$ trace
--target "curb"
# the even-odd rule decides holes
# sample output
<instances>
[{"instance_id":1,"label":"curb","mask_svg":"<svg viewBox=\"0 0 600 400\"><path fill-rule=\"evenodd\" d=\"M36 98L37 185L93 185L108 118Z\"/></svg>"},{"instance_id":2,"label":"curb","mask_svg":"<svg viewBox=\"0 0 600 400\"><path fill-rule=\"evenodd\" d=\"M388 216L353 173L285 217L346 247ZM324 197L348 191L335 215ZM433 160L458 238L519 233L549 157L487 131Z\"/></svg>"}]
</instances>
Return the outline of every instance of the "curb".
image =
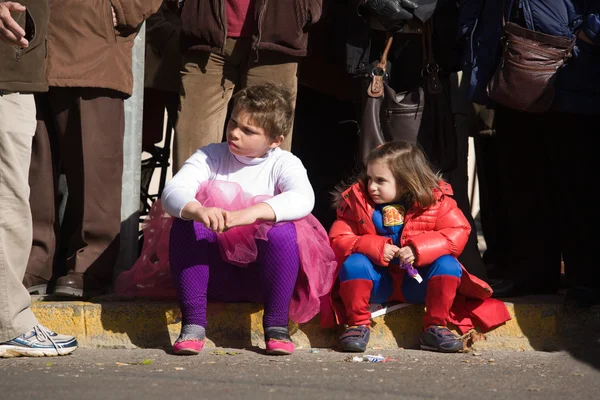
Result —
<instances>
[{"instance_id":1,"label":"curb","mask_svg":"<svg viewBox=\"0 0 600 400\"><path fill-rule=\"evenodd\" d=\"M129 301L99 299L90 302L34 301L31 308L41 323L53 331L76 336L81 348L160 348L169 349L178 335L181 325L180 312L176 302L146 301L135 300ZM484 335L470 333L466 345L474 350L491 349L501 349L521 351L534 350L552 351L562 348L567 335L576 331L576 327L600 321L600 306L584 311L563 309L561 296L548 296L544 298L525 297L505 303L511 315L511 320ZM262 321L263 312L262 305L250 303L210 303L208 307L207 347L245 348L252 347L264 348ZM396 348L417 348L424 306L412 305L373 319L369 348L377 349ZM297 347L334 348L340 331L332 329L321 329L318 316L305 324L290 324L290 332Z\"/></svg>"}]
</instances>

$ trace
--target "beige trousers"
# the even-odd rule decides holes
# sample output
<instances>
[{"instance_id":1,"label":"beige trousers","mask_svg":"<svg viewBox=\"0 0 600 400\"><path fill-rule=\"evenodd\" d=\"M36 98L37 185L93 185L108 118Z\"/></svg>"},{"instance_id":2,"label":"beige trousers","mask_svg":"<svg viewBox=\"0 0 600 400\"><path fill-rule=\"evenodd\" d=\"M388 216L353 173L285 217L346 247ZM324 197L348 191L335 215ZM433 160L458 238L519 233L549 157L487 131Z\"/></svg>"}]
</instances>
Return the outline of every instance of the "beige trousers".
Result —
<instances>
[{"instance_id":1,"label":"beige trousers","mask_svg":"<svg viewBox=\"0 0 600 400\"><path fill-rule=\"evenodd\" d=\"M31 302L29 293L22 283L26 268L32 241L32 220L29 202L29 193L28 176L33 136L36 128L36 111L33 95L16 94L0 95L0 342L12 339L30 330L38 322L30 308Z\"/></svg>"},{"instance_id":2,"label":"beige trousers","mask_svg":"<svg viewBox=\"0 0 600 400\"><path fill-rule=\"evenodd\" d=\"M181 104L175 131L173 162L174 174L178 171L186 160L199 148L212 143L222 142L229 101L236 90L246 87L266 83L277 83L287 86L296 96L297 90L297 73L298 59L277 52L261 50L257 54L252 48L250 38L227 38L223 55L209 52L191 52L183 57L182 83L180 100ZM291 131L280 148L286 150L291 150Z\"/></svg>"}]
</instances>

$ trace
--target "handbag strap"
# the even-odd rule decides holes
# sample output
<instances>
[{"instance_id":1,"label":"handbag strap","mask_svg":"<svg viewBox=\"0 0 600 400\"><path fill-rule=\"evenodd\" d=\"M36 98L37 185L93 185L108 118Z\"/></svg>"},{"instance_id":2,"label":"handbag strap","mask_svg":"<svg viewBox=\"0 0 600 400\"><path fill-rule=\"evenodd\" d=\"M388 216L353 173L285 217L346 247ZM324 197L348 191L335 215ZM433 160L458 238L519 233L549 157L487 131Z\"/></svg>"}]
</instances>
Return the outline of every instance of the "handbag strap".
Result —
<instances>
[{"instance_id":1,"label":"handbag strap","mask_svg":"<svg viewBox=\"0 0 600 400\"><path fill-rule=\"evenodd\" d=\"M422 46L423 65L421 75L425 78L427 91L432 94L438 94L442 92L443 88L438 74L440 69L435 59L432 42L433 30L433 18L431 18L423 25Z\"/></svg>"},{"instance_id":2,"label":"handbag strap","mask_svg":"<svg viewBox=\"0 0 600 400\"><path fill-rule=\"evenodd\" d=\"M379 62L372 72L372 79L367 91L370 97L381 97L383 94L383 79L386 73L387 63L387 58L393 39L393 34L388 32L385 47Z\"/></svg>"},{"instance_id":3,"label":"handbag strap","mask_svg":"<svg viewBox=\"0 0 600 400\"><path fill-rule=\"evenodd\" d=\"M442 90L437 75L439 71L439 66L436 62L434 56L432 42L432 33L433 27L432 22L433 18L430 18L423 26L421 38L422 42L422 70L421 75L429 77L428 87L430 92L438 93ZM382 97L384 86L383 80L387 72L387 59L393 39L393 33L388 32L386 38L384 50L378 63L371 73L372 78L366 93L371 97Z\"/></svg>"}]
</instances>

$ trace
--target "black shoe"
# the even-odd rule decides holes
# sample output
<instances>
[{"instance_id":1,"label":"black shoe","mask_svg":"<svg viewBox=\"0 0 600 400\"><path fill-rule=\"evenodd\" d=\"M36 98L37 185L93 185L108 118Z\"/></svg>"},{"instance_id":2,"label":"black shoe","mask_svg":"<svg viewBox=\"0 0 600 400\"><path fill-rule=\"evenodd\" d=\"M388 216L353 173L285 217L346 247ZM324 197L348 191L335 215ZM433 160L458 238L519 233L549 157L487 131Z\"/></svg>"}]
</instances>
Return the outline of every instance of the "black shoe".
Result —
<instances>
[{"instance_id":1,"label":"black shoe","mask_svg":"<svg viewBox=\"0 0 600 400\"><path fill-rule=\"evenodd\" d=\"M458 336L444 326L439 326L431 325L421 334L420 341L420 346L422 349L448 353L454 353L463 351L464 347L462 342Z\"/></svg>"},{"instance_id":2,"label":"black shoe","mask_svg":"<svg viewBox=\"0 0 600 400\"><path fill-rule=\"evenodd\" d=\"M576 287L570 288L567 292L564 303L566 307L581 308L589 308L595 305L600 304L600 290L581 286Z\"/></svg>"},{"instance_id":3,"label":"black shoe","mask_svg":"<svg viewBox=\"0 0 600 400\"><path fill-rule=\"evenodd\" d=\"M361 325L359 326L352 326L348 327L344 333L340 336L339 340L339 350L347 352L365 352L370 338L370 327L365 325Z\"/></svg>"},{"instance_id":4,"label":"black shoe","mask_svg":"<svg viewBox=\"0 0 600 400\"><path fill-rule=\"evenodd\" d=\"M108 285L101 279L86 274L78 273L71 271L65 276L58 278L55 285L54 294L58 296L79 297L79 298L84 297L86 298L99 296L107 291Z\"/></svg>"},{"instance_id":5,"label":"black shoe","mask_svg":"<svg viewBox=\"0 0 600 400\"><path fill-rule=\"evenodd\" d=\"M23 280L23 284L27 289L30 294L35 295L46 295L48 288L48 280L42 278L28 273L25 273Z\"/></svg>"},{"instance_id":6,"label":"black shoe","mask_svg":"<svg viewBox=\"0 0 600 400\"><path fill-rule=\"evenodd\" d=\"M512 280L501 279L489 284L493 291L492 298L514 297L518 297L524 295L523 287Z\"/></svg>"}]
</instances>

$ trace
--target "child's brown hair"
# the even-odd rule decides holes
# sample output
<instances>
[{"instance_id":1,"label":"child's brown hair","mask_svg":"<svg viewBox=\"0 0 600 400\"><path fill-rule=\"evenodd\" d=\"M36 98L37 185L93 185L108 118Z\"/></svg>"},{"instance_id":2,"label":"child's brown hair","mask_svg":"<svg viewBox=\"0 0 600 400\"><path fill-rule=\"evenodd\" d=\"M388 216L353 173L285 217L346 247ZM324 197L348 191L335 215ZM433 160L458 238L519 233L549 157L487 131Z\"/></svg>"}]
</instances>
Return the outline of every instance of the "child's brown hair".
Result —
<instances>
[{"instance_id":1,"label":"child's brown hair","mask_svg":"<svg viewBox=\"0 0 600 400\"><path fill-rule=\"evenodd\" d=\"M433 169L425 154L419 146L411 143L399 141L392 141L384 144L371 151L365 161L365 165L378 161L386 163L390 169L397 183L408 191L406 200L410 203L415 202L422 208L427 208L433 205L436 201L433 193L434 189L439 188L439 183L442 178L440 173L436 173ZM366 190L367 184L366 170L360 180Z\"/></svg>"},{"instance_id":2,"label":"child's brown hair","mask_svg":"<svg viewBox=\"0 0 600 400\"><path fill-rule=\"evenodd\" d=\"M234 113L243 110L249 114L252 122L262 128L270 139L275 140L281 136L287 137L293 126L295 97L291 90L282 85L269 83L247 87L241 90L234 95Z\"/></svg>"}]
</instances>

